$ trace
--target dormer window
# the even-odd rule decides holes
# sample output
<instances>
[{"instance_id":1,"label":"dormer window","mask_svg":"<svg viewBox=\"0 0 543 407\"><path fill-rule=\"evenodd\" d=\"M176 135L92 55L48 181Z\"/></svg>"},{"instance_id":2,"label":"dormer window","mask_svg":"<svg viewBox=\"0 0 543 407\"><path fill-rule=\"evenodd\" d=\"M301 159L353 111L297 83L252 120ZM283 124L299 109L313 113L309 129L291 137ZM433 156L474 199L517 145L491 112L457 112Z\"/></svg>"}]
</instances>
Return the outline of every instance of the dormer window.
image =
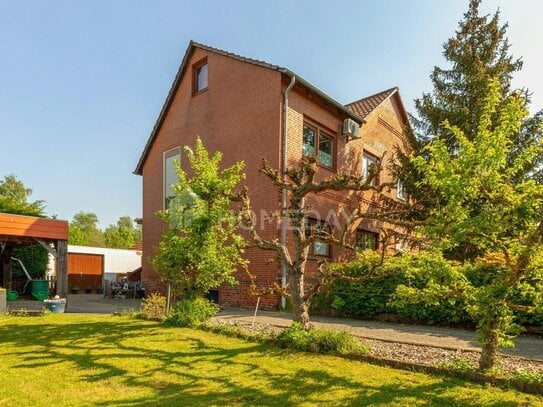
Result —
<instances>
[{"instance_id":1,"label":"dormer window","mask_svg":"<svg viewBox=\"0 0 543 407\"><path fill-rule=\"evenodd\" d=\"M193 72L194 90L194 94L196 94L205 91L208 87L208 68L207 59L203 59L205 60L200 61L194 65Z\"/></svg>"}]
</instances>

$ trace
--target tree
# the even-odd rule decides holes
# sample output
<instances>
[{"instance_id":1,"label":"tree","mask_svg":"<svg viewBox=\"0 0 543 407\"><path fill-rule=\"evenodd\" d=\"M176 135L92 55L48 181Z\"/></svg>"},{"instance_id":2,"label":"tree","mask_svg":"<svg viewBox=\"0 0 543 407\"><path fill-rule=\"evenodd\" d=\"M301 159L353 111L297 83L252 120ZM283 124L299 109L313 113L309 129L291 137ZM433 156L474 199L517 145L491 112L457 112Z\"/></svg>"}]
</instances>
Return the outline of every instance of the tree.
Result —
<instances>
[{"instance_id":1,"label":"tree","mask_svg":"<svg viewBox=\"0 0 543 407\"><path fill-rule=\"evenodd\" d=\"M479 15L480 0L471 0L468 9L454 36L445 43L443 53L445 59L451 66L447 68L435 67L431 75L433 90L414 101L417 115L410 118L414 126L414 134L406 133L406 143L408 147L397 151L399 159L394 171L402 180L406 189L413 199L410 216L414 221L423 221L440 198L433 191L423 188L419 182L421 174L411 164L409 155L412 151L423 157L426 153L425 146L436 138L444 141L450 156L455 154L459 143L450 128L455 127L461 130L467 139L471 141L477 136L479 129L479 121L485 106L488 81L492 79L497 81L499 106L506 104L509 97L520 93L524 96L520 102L526 110L530 102L528 89L518 90L512 89L511 82L514 74L521 70L523 63L509 54L510 46L506 36L507 24L501 25L499 19L499 12L484 16ZM524 116L512 139L512 146L506 158L510 166L534 143L540 141L542 136L543 112L540 111L532 117ZM543 182L543 153L533 157L518 174L519 179L528 176L539 183ZM454 252L447 253L448 257L462 260L468 257L475 258L479 253L473 245L467 243L466 246L457 246ZM489 118L492 126L497 126L500 118L495 115ZM473 202L474 209L479 203Z\"/></svg>"},{"instance_id":2,"label":"tree","mask_svg":"<svg viewBox=\"0 0 543 407\"><path fill-rule=\"evenodd\" d=\"M369 216L373 206L368 207L360 194L357 208L348 214L342 225L332 230L321 228L307 234L308 219L307 215L311 208L308 198L312 195L328 191L346 191L355 192L372 191L379 192L390 185L383 183L379 186L374 186L374 179L380 171L380 164L372 166L366 178L339 173L319 181L317 159L313 156L304 156L297 167L287 169L285 178L278 171L273 169L264 161L260 171L267 176L275 187L284 188L288 191L288 203L284 213L276 213L268 215L277 218L283 216L283 222L288 222L292 243L262 239L257 231L255 217L250 208L250 199L246 190L243 196L243 222L250 232L253 243L259 248L275 252L279 261L285 266L287 277L286 288L274 287L274 291L290 298L293 312L293 321L301 323L306 329L310 329L309 318L309 307L314 296L334 278L340 278L328 265L326 261L320 261L318 271L311 284L306 281L306 266L310 246L317 242L321 242L345 248L354 251L355 247L348 239L351 227L363 218Z\"/></svg>"},{"instance_id":3,"label":"tree","mask_svg":"<svg viewBox=\"0 0 543 407\"><path fill-rule=\"evenodd\" d=\"M97 215L91 212L80 212L75 214L72 220L69 224L69 243L75 245L101 247L105 247L105 241L103 233L98 227L98 219Z\"/></svg>"},{"instance_id":4,"label":"tree","mask_svg":"<svg viewBox=\"0 0 543 407\"><path fill-rule=\"evenodd\" d=\"M44 202L40 200L32 202L27 201L29 197L32 193L32 189L26 188L22 182L13 174L5 176L3 181L0 181L0 212L17 214L35 216L43 216L44 208Z\"/></svg>"},{"instance_id":5,"label":"tree","mask_svg":"<svg viewBox=\"0 0 543 407\"><path fill-rule=\"evenodd\" d=\"M133 222L130 216L124 216L119 218L115 225L110 225L105 229L104 234L105 243L106 247L126 249L132 248L135 244L141 240L141 227L135 227Z\"/></svg>"},{"instance_id":6,"label":"tree","mask_svg":"<svg viewBox=\"0 0 543 407\"><path fill-rule=\"evenodd\" d=\"M483 345L479 368L486 369L493 367L499 346L511 345L510 339L518 330L513 323L512 310L543 311L543 298L541 294L543 275L543 185L537 183L525 170L543 151L543 145L537 140L532 140L514 160L510 160L512 152L517 147L518 133L528 113L524 96L512 95L503 100L501 83L498 78L489 82L478 122L477 132L469 136L459 127L445 123L444 128L451 134L451 139L437 138L425 147L424 156L412 157L411 162L421 175L419 185L434 192L438 200L428 214L428 218L419 232L428 238L428 244L435 252L430 263L423 253L415 268L431 276L428 286L422 290L403 289L403 293L432 301L441 296L462 298L467 305L466 309L477 322L477 330ZM446 261L440 254L469 243L476 247L479 254L475 261L454 262ZM533 291L533 282L536 288L532 306L513 303L514 290ZM457 146L455 154L451 156L449 148L450 140Z\"/></svg>"},{"instance_id":7,"label":"tree","mask_svg":"<svg viewBox=\"0 0 543 407\"><path fill-rule=\"evenodd\" d=\"M157 214L170 226L163 234L153 259L154 269L164 280L170 284L174 292L184 297L200 296L223 283L236 284L234 275L238 268L245 269L248 262L242 257L246 242L237 231L241 221L235 210L231 213L232 205L240 199L235 187L244 179L243 168L245 164L241 161L224 170L220 170L221 153L216 152L210 157L201 140L197 138L194 151L185 146L185 152L193 175L190 179L177 163L176 170L180 181L172 186L175 196L169 203L168 209Z\"/></svg>"}]
</instances>

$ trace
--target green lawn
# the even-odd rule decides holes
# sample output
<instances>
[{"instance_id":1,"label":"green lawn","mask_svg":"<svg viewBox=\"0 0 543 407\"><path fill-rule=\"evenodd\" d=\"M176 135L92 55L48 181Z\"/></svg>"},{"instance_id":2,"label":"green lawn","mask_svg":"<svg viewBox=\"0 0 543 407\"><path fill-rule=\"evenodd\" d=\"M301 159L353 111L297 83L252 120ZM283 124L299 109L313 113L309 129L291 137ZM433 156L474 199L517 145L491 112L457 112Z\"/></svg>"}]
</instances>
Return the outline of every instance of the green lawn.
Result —
<instances>
[{"instance_id":1,"label":"green lawn","mask_svg":"<svg viewBox=\"0 0 543 407\"><path fill-rule=\"evenodd\" d=\"M133 320L126 317L49 315L42 317L0 317L0 406L75 406L79 405L130 406L166 405L179 406L202 405L312 405L322 403L328 405L445 405L496 406L543 405L542 398L515 392L471 384L463 381L379 367L333 357L293 352L195 330L165 327L157 323Z\"/></svg>"}]
</instances>

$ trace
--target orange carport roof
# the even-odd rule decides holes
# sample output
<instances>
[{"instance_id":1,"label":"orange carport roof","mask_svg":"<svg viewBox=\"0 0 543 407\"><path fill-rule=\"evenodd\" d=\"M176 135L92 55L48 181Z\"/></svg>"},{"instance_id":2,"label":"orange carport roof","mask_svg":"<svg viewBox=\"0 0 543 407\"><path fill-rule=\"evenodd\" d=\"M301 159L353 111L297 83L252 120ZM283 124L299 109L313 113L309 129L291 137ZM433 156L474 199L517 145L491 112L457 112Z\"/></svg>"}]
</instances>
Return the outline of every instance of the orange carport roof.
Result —
<instances>
[{"instance_id":1,"label":"orange carport roof","mask_svg":"<svg viewBox=\"0 0 543 407\"><path fill-rule=\"evenodd\" d=\"M5 213L0 213L0 241L10 237L47 239L48 240L68 240L68 221L11 214Z\"/></svg>"}]
</instances>

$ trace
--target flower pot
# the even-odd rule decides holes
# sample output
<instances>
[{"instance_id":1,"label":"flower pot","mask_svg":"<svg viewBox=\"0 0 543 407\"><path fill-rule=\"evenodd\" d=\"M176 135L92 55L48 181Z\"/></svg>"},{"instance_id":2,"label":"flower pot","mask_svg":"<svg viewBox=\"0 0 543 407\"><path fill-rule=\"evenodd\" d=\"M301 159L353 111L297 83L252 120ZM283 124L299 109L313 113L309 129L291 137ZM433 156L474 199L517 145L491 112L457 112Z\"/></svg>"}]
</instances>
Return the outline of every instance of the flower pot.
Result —
<instances>
[{"instance_id":1,"label":"flower pot","mask_svg":"<svg viewBox=\"0 0 543 407\"><path fill-rule=\"evenodd\" d=\"M96 294L102 294L104 293L104 289L102 287L98 287L97 289L96 287Z\"/></svg>"},{"instance_id":2,"label":"flower pot","mask_svg":"<svg viewBox=\"0 0 543 407\"><path fill-rule=\"evenodd\" d=\"M91 294L92 292L92 288L86 288L85 290L85 294Z\"/></svg>"},{"instance_id":3,"label":"flower pot","mask_svg":"<svg viewBox=\"0 0 543 407\"><path fill-rule=\"evenodd\" d=\"M53 313L60 314L60 313L64 313L66 304L66 302L62 301L57 301L49 300L44 302L47 310Z\"/></svg>"},{"instance_id":4,"label":"flower pot","mask_svg":"<svg viewBox=\"0 0 543 407\"><path fill-rule=\"evenodd\" d=\"M74 294L78 294L79 290L80 289L75 287L71 289L71 293Z\"/></svg>"}]
</instances>

